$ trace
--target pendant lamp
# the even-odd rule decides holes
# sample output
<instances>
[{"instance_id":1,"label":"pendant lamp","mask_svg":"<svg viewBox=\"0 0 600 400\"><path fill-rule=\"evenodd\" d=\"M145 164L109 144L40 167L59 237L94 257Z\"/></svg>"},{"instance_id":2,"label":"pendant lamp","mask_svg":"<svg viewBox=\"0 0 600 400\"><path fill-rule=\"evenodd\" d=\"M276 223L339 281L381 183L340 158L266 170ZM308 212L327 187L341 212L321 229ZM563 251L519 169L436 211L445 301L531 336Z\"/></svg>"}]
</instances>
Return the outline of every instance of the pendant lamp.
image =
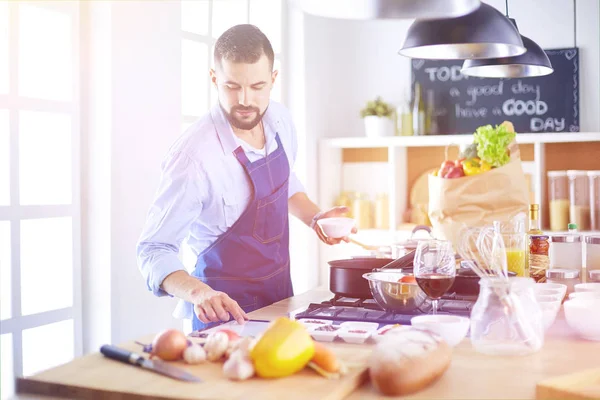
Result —
<instances>
[{"instance_id":1,"label":"pendant lamp","mask_svg":"<svg viewBox=\"0 0 600 400\"><path fill-rule=\"evenodd\" d=\"M477 59L511 57L523 54L526 50L520 35L514 25L499 11L485 3L481 3L480 7L475 11L467 15L455 18L431 20L417 20L410 26L404 44L398 53L411 58L432 59Z\"/></svg>"},{"instance_id":2,"label":"pendant lamp","mask_svg":"<svg viewBox=\"0 0 600 400\"><path fill-rule=\"evenodd\" d=\"M294 4L307 13L314 15L331 18L364 20L375 19L399 19L404 18L411 19L452 18L461 16L472 12L480 6L480 0L293 0Z\"/></svg>"},{"instance_id":3,"label":"pendant lamp","mask_svg":"<svg viewBox=\"0 0 600 400\"><path fill-rule=\"evenodd\" d=\"M479 60L465 60L461 72L462 74L475 77L506 78L513 78L543 76L551 74L553 70L551 63L547 55L539 45L532 40L522 35L520 35L527 51L523 54L515 57L508 57ZM508 0L506 0L506 13L508 17ZM510 20L517 29L516 21L511 18Z\"/></svg>"}]
</instances>

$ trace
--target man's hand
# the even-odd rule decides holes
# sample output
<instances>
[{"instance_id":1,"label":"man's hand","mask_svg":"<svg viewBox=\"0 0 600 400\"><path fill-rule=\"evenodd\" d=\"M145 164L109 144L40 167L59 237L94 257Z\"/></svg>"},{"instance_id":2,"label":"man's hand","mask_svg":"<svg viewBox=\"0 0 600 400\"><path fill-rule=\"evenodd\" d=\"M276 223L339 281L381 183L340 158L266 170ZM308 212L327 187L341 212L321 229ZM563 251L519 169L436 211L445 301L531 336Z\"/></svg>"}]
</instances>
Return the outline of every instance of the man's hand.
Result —
<instances>
[{"instance_id":1,"label":"man's hand","mask_svg":"<svg viewBox=\"0 0 600 400\"><path fill-rule=\"evenodd\" d=\"M320 240L329 245L339 244L342 241L349 242L349 238L347 236L340 238L333 238L326 236L319 224L315 222L314 228ZM339 206L331 209L327 211L322 213L319 217L319 219L326 218L338 217L342 217L349 212L348 208L343 206ZM357 228L353 226L351 233L357 233Z\"/></svg>"},{"instance_id":2,"label":"man's hand","mask_svg":"<svg viewBox=\"0 0 600 400\"><path fill-rule=\"evenodd\" d=\"M230 315L240 324L244 324L249 318L239 305L225 293L208 288L204 290L194 298L194 311L201 322L206 323L223 321L225 322L230 320Z\"/></svg>"}]
</instances>

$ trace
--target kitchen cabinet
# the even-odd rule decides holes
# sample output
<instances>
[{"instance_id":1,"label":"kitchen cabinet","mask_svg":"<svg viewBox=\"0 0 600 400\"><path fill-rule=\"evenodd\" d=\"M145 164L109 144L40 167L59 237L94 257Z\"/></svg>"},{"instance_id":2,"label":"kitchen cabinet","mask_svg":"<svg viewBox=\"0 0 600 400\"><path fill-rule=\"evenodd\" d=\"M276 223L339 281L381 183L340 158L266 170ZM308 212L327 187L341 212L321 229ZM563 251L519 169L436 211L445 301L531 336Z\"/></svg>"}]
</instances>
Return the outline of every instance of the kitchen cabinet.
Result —
<instances>
[{"instance_id":1,"label":"kitchen cabinet","mask_svg":"<svg viewBox=\"0 0 600 400\"><path fill-rule=\"evenodd\" d=\"M342 191L352 189L344 186L351 182L351 177L343 175L348 164L358 162L378 164L373 173L364 172L360 176L363 181L367 175L372 187L380 187L382 182L387 190L389 213L389 229L385 231L379 230L362 230L360 236L368 243L384 243L406 238L410 233L403 214L409 204L409 195L411 187L421 174L438 166L444 159L445 148L449 145L449 158L457 158L458 146L472 144L472 135L442 135L438 136L402 136L371 138L364 137L332 138L322 139L319 146L318 170L320 174L318 198L321 207L326 208L334 205L337 197ZM521 153L524 172L530 177L531 183L532 201L541 205L541 221L543 229L548 229L547 184L546 171L571 169L600 170L600 132L573 132L569 133L519 133L517 139ZM319 253L319 265L321 269L320 282L327 283L327 260L348 257L361 250L353 246L332 247L320 246ZM370 193L373 200L376 193Z\"/></svg>"}]
</instances>

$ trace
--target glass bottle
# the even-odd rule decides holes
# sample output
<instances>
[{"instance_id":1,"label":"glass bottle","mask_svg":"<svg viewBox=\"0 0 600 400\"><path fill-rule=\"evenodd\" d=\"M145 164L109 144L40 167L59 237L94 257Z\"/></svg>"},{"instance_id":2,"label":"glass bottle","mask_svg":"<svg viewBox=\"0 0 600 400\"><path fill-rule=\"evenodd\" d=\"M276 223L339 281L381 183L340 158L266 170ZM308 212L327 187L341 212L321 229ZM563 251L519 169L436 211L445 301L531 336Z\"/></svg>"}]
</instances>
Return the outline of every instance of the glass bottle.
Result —
<instances>
[{"instance_id":1,"label":"glass bottle","mask_svg":"<svg viewBox=\"0 0 600 400\"><path fill-rule=\"evenodd\" d=\"M404 97L402 101L398 107L396 111L397 117L397 127L398 135L405 136L413 136L413 126L411 106L409 93L405 93Z\"/></svg>"},{"instance_id":2,"label":"glass bottle","mask_svg":"<svg viewBox=\"0 0 600 400\"><path fill-rule=\"evenodd\" d=\"M415 83L414 96L412 109L413 129L413 135L425 135L425 104L422 93L421 86L419 83Z\"/></svg>"},{"instance_id":3,"label":"glass bottle","mask_svg":"<svg viewBox=\"0 0 600 400\"><path fill-rule=\"evenodd\" d=\"M430 88L427 92L427 99L425 117L425 135L434 135L438 134L437 118L435 114L435 102L434 91Z\"/></svg>"}]
</instances>

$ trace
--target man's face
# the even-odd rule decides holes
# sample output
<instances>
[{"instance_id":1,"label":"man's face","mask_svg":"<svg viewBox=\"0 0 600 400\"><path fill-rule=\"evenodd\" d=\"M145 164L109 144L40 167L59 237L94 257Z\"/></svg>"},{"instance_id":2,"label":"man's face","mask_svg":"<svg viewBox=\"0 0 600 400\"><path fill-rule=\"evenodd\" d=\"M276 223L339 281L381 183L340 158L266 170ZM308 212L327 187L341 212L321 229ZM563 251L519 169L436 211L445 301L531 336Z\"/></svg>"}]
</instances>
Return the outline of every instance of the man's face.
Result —
<instances>
[{"instance_id":1,"label":"man's face","mask_svg":"<svg viewBox=\"0 0 600 400\"><path fill-rule=\"evenodd\" d=\"M217 90L220 105L232 126L238 129L249 130L255 127L261 120L269 104L270 94L278 72L273 70L267 57L263 54L257 62L252 64L244 63L236 63L222 59L217 64L215 69L210 71L211 79Z\"/></svg>"}]
</instances>

